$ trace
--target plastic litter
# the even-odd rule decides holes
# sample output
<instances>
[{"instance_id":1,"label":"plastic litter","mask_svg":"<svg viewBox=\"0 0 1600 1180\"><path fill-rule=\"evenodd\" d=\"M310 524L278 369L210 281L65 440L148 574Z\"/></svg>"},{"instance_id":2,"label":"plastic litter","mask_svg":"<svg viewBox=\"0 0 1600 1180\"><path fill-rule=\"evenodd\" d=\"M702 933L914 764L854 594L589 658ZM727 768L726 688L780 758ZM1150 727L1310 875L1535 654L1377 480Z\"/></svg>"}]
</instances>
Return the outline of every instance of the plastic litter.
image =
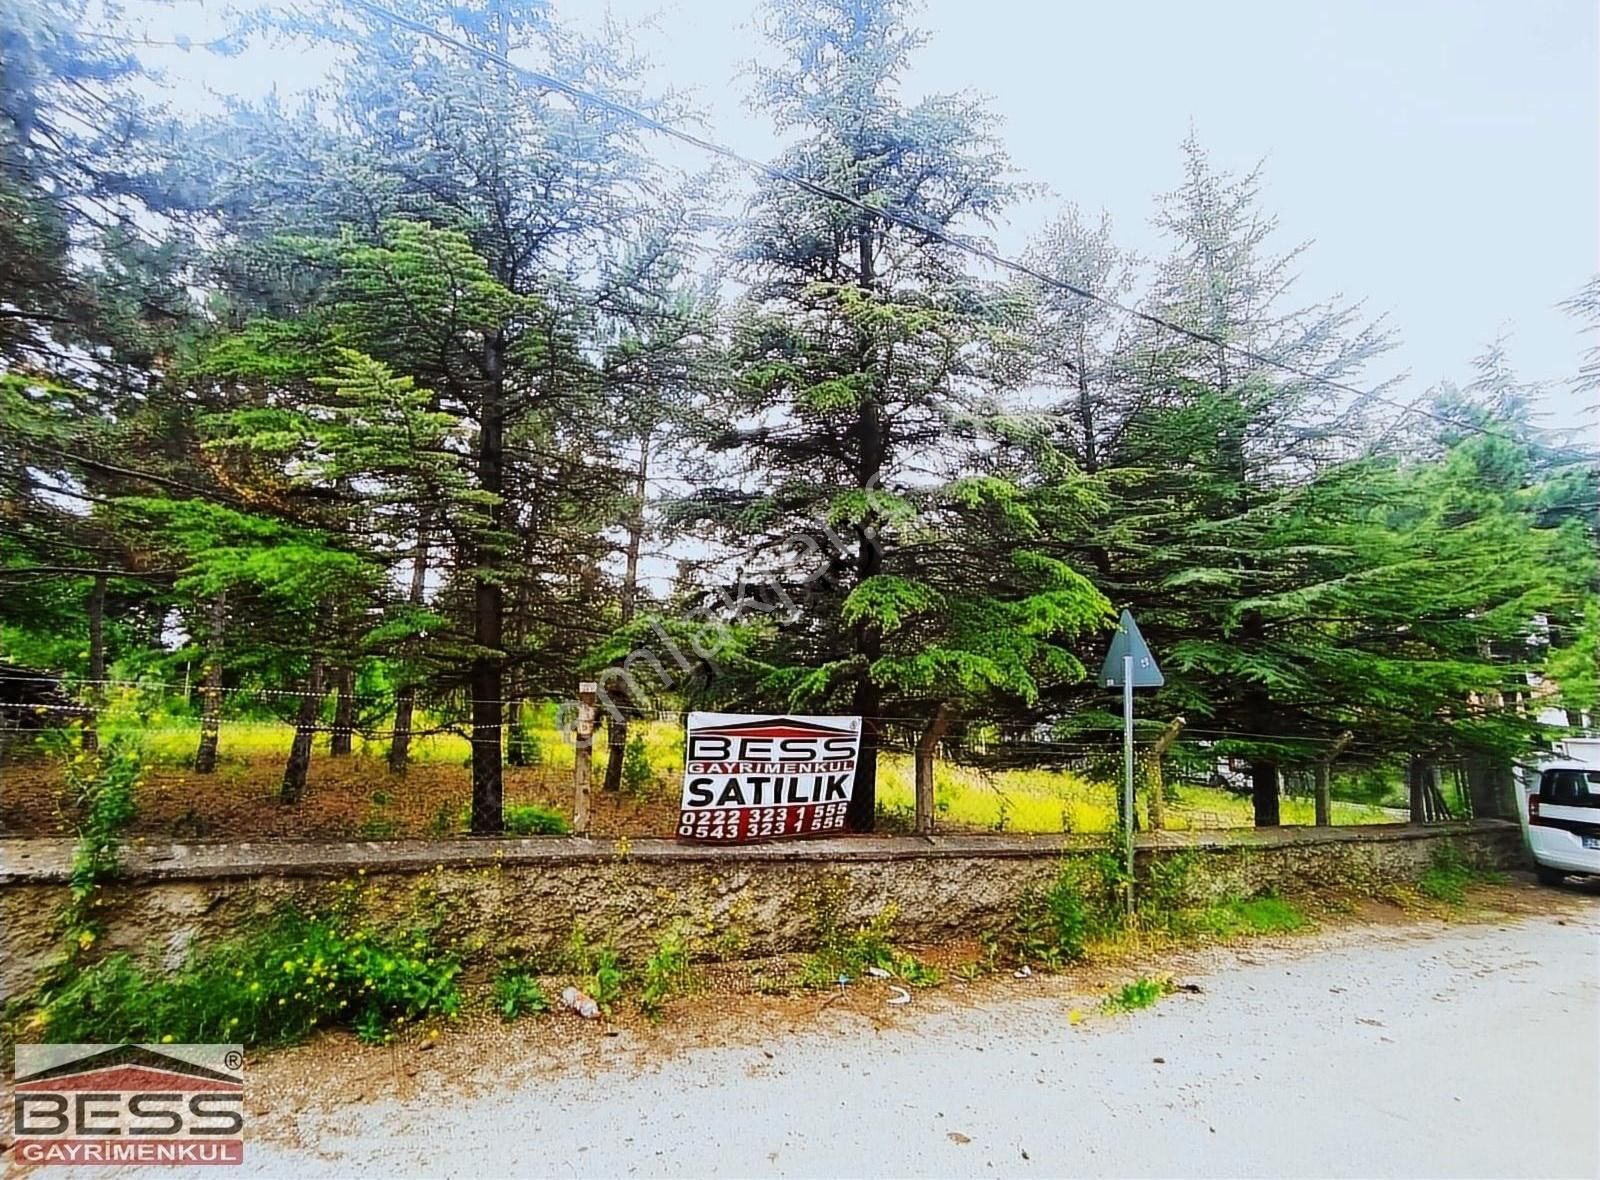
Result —
<instances>
[{"instance_id":1,"label":"plastic litter","mask_svg":"<svg viewBox=\"0 0 1600 1180\"><path fill-rule=\"evenodd\" d=\"M560 998L563 1005L577 1013L581 1017L585 1019L597 1019L600 1015L600 1008L597 1002L574 986L568 986L562 992Z\"/></svg>"},{"instance_id":2,"label":"plastic litter","mask_svg":"<svg viewBox=\"0 0 1600 1180\"><path fill-rule=\"evenodd\" d=\"M848 986L852 979L848 975L841 972L836 981L839 987L842 989Z\"/></svg>"},{"instance_id":3,"label":"plastic litter","mask_svg":"<svg viewBox=\"0 0 1600 1180\"><path fill-rule=\"evenodd\" d=\"M1025 979L1031 977L1032 973L1030 967L1024 965L1014 972L1014 978L1021 979Z\"/></svg>"},{"instance_id":4,"label":"plastic litter","mask_svg":"<svg viewBox=\"0 0 1600 1180\"><path fill-rule=\"evenodd\" d=\"M911 1003L911 995L906 989L901 987L892 985L890 990L896 994L885 1002L890 1005L905 1005Z\"/></svg>"},{"instance_id":5,"label":"plastic litter","mask_svg":"<svg viewBox=\"0 0 1600 1180\"><path fill-rule=\"evenodd\" d=\"M874 966L870 966L866 968L866 973L873 978L882 979L886 979L891 978L891 972L880 967Z\"/></svg>"}]
</instances>

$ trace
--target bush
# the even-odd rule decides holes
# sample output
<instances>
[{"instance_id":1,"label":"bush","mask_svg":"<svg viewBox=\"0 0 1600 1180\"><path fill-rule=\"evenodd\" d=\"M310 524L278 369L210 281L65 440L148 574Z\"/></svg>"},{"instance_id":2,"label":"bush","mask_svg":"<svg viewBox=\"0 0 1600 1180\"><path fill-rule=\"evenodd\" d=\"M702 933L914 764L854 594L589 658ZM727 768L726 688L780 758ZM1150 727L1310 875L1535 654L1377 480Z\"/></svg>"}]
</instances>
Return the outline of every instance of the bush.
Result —
<instances>
[{"instance_id":1,"label":"bush","mask_svg":"<svg viewBox=\"0 0 1600 1180\"><path fill-rule=\"evenodd\" d=\"M672 996L688 990L692 982L689 946L682 927L674 926L663 934L656 949L644 963L641 973L642 988L639 1001L640 1007L650 1017L659 1016L666 1000Z\"/></svg>"},{"instance_id":2,"label":"bush","mask_svg":"<svg viewBox=\"0 0 1600 1180\"><path fill-rule=\"evenodd\" d=\"M365 1042L388 1040L394 1028L423 1017L455 1014L459 1009L456 959L432 950L428 930L379 931L287 909L258 932L195 954L182 970L172 974L149 973L121 954L79 970L42 999L27 1031L51 1042L153 1042L279 1044L300 1040L320 1026L352 1026Z\"/></svg>"},{"instance_id":3,"label":"bush","mask_svg":"<svg viewBox=\"0 0 1600 1180\"><path fill-rule=\"evenodd\" d=\"M508 966L502 968L495 978L493 986L493 1003L502 1020L511 1021L521 1015L541 1013L549 1010L549 1003L538 980L525 966Z\"/></svg>"},{"instance_id":4,"label":"bush","mask_svg":"<svg viewBox=\"0 0 1600 1180\"><path fill-rule=\"evenodd\" d=\"M519 836L544 835L564 835L570 833L570 823L564 814L557 809L538 804L513 804L503 804L502 815L504 829L507 834ZM471 820L471 804L464 804L455 811L455 826L458 831L469 829ZM437 827L438 816L432 826Z\"/></svg>"},{"instance_id":5,"label":"bush","mask_svg":"<svg viewBox=\"0 0 1600 1180\"><path fill-rule=\"evenodd\" d=\"M848 933L838 929L836 912L826 909L819 911L818 933L820 946L802 965L800 981L804 987L830 986L842 976L852 980L859 978L871 968L877 968L915 987L934 986L940 981L938 972L909 953L897 950L891 942L892 927L898 911L892 903L883 908L870 922Z\"/></svg>"},{"instance_id":6,"label":"bush","mask_svg":"<svg viewBox=\"0 0 1600 1180\"><path fill-rule=\"evenodd\" d=\"M1008 943L1013 954L1025 963L1036 963L1052 969L1083 959L1089 941L1114 929L1121 920L1118 906L1125 872L1114 851L1103 850L1087 858L1070 857L1062 861L1053 880L1045 889L1025 892L1014 915Z\"/></svg>"},{"instance_id":7,"label":"bush","mask_svg":"<svg viewBox=\"0 0 1600 1180\"><path fill-rule=\"evenodd\" d=\"M89 949L101 931L95 912L102 883L117 872L123 831L136 813L136 793L143 774L140 750L123 735L117 735L96 754L78 753L65 760L66 789L72 804L77 838L69 878L69 898L58 919L67 940L67 953L58 969L68 970L76 955Z\"/></svg>"},{"instance_id":8,"label":"bush","mask_svg":"<svg viewBox=\"0 0 1600 1180\"><path fill-rule=\"evenodd\" d=\"M621 772L623 788L630 795L640 797L648 793L653 779L653 773L644 737L636 733L627 741Z\"/></svg>"},{"instance_id":9,"label":"bush","mask_svg":"<svg viewBox=\"0 0 1600 1180\"><path fill-rule=\"evenodd\" d=\"M543 760L543 750L541 736L530 728L524 715L528 710L520 710L517 722L510 730L507 740L507 761L509 765L517 767L539 766Z\"/></svg>"},{"instance_id":10,"label":"bush","mask_svg":"<svg viewBox=\"0 0 1600 1180\"><path fill-rule=\"evenodd\" d=\"M609 942L597 946L590 943L581 926L575 927L568 941L567 956L569 966L580 978L580 986L608 1014L613 1006L620 1001L626 977L616 950Z\"/></svg>"},{"instance_id":11,"label":"bush","mask_svg":"<svg viewBox=\"0 0 1600 1180\"><path fill-rule=\"evenodd\" d=\"M563 835L570 832L570 823L560 811L537 804L510 804L503 808L504 827L508 833L521 836L534 835Z\"/></svg>"}]
</instances>

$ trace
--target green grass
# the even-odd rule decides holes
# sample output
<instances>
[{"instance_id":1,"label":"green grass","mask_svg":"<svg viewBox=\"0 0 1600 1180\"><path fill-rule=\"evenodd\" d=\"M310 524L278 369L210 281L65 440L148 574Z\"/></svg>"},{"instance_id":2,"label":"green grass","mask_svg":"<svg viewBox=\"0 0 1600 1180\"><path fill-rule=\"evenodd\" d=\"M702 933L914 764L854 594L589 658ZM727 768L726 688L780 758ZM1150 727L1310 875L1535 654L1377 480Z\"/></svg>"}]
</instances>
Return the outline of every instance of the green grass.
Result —
<instances>
[{"instance_id":1,"label":"green grass","mask_svg":"<svg viewBox=\"0 0 1600 1180\"><path fill-rule=\"evenodd\" d=\"M1281 934L1299 930L1310 924L1307 915L1291 901L1272 895L1264 895L1246 899L1230 899L1213 904L1193 914L1190 920L1195 930L1218 937Z\"/></svg>"},{"instance_id":2,"label":"green grass","mask_svg":"<svg viewBox=\"0 0 1600 1180\"><path fill-rule=\"evenodd\" d=\"M307 915L287 908L257 931L196 951L182 969L172 973L152 972L122 953L78 970L39 997L41 1002L24 1026L29 1039L52 1042L146 1042L278 1044L302 1040L318 1027L340 1025L353 1028L364 1041L381 1043L409 1021L456 1014L460 1005L457 959L436 949L429 929L368 928L335 916Z\"/></svg>"},{"instance_id":3,"label":"green grass","mask_svg":"<svg viewBox=\"0 0 1600 1180\"><path fill-rule=\"evenodd\" d=\"M1151 1007L1176 989L1170 977L1141 977L1127 983L1106 997L1100 1006L1106 1013L1125 1013Z\"/></svg>"},{"instance_id":4,"label":"green grass","mask_svg":"<svg viewBox=\"0 0 1600 1180\"><path fill-rule=\"evenodd\" d=\"M1422 872L1417 881L1418 892L1432 899L1455 907L1466 903L1466 889L1473 884L1493 882L1500 879L1500 874L1491 870L1484 870L1467 862L1453 846L1446 844L1436 848L1429 867Z\"/></svg>"},{"instance_id":5,"label":"green grass","mask_svg":"<svg viewBox=\"0 0 1600 1180\"><path fill-rule=\"evenodd\" d=\"M937 820L953 828L1031 833L1111 831L1116 815L1117 786L1058 769L1011 769L992 771L940 761L935 770L935 803ZM106 739L121 732L141 745L146 765L174 767L191 763L199 738L199 719L178 711L140 710L141 696L131 689L111 702L101 732ZM1166 826L1171 830L1247 827L1254 823L1251 799L1222 790L1185 785L1177 789L1167 807ZM636 785L646 763L654 776L648 790L674 793L682 765L683 729L679 722L636 721L629 727ZM219 760L225 765L287 756L293 727L284 721L225 718L219 734ZM914 761L908 754L886 753L879 758L878 807L888 821L908 820L914 812ZM572 771L575 751L556 726L552 705L524 709L524 731L539 753L539 765L555 775ZM467 766L471 757L470 743L462 733L438 733L413 739L412 760L421 765ZM1391 823L1393 817L1378 806L1335 800L1332 813L1335 824ZM1286 797L1280 801L1284 824L1311 825L1315 807L1310 799ZM375 760L387 757L388 738L368 739L356 734L352 752ZM602 734L594 750L595 778L603 777L610 752ZM317 734L313 751L327 752L328 734ZM428 729L436 720L421 715L417 728Z\"/></svg>"},{"instance_id":6,"label":"green grass","mask_svg":"<svg viewBox=\"0 0 1600 1180\"><path fill-rule=\"evenodd\" d=\"M1100 833L1110 831L1115 822L1118 788L1112 784L1090 781L1068 771L1045 769L1011 769L992 772L940 761L935 768L935 809L937 819L952 826L1002 831ZM1185 785L1166 809L1166 826L1172 830L1253 826L1254 818L1251 798L1218 789ZM914 761L909 755L886 753L879 760L878 797L880 809L894 817L914 814ZM1376 806L1334 801L1332 818L1336 824L1391 823L1394 818ZM1282 823L1310 825L1315 821L1313 801L1285 796L1280 803Z\"/></svg>"},{"instance_id":7,"label":"green grass","mask_svg":"<svg viewBox=\"0 0 1600 1180\"><path fill-rule=\"evenodd\" d=\"M126 690L109 701L100 728L103 741L120 734L141 747L147 765L181 768L193 762L200 735L200 719L185 712L143 707L149 701L135 690ZM293 723L284 720L224 717L218 734L218 761L239 763L286 756L293 738ZM635 744L642 764L647 763L659 781L682 772L683 727L674 722L638 721L629 726L630 744ZM538 765L554 771L572 771L576 751L557 726L552 705L524 710L524 731L539 751ZM471 746L465 734L450 732L414 737L410 751L412 761L421 764L463 766L470 762ZM389 738L369 739L358 733L353 736L352 751L357 755L378 759L387 757ZM604 772L609 751L602 731L593 754L597 778ZM313 740L313 752L327 753L330 735L320 732ZM438 719L419 714L414 725L421 731L437 726ZM385 719L375 724L380 730L390 723ZM640 785L636 769L634 787Z\"/></svg>"}]
</instances>

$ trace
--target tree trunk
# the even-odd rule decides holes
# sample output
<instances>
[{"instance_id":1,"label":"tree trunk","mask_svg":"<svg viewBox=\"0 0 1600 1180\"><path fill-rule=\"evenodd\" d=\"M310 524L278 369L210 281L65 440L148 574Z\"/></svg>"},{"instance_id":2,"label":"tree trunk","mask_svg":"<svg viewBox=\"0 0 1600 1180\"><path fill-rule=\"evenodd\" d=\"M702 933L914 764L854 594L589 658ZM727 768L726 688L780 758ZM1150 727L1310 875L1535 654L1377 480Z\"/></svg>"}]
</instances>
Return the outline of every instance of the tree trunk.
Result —
<instances>
[{"instance_id":1,"label":"tree trunk","mask_svg":"<svg viewBox=\"0 0 1600 1180\"><path fill-rule=\"evenodd\" d=\"M220 732L220 714L222 698L222 646L225 616L225 591L219 590L209 607L209 634L203 684L203 709L200 738L195 760L195 771L201 775L215 772Z\"/></svg>"},{"instance_id":2,"label":"tree trunk","mask_svg":"<svg viewBox=\"0 0 1600 1180\"><path fill-rule=\"evenodd\" d=\"M280 802L287 804L298 803L305 791L316 723L322 701L324 668L322 654L314 652L297 710L296 728L280 791Z\"/></svg>"},{"instance_id":3,"label":"tree trunk","mask_svg":"<svg viewBox=\"0 0 1600 1180\"><path fill-rule=\"evenodd\" d=\"M1149 814L1149 826L1152 831L1163 830L1165 818L1165 800L1163 759L1178 738L1186 722L1183 716L1172 718L1146 755L1146 784Z\"/></svg>"},{"instance_id":4,"label":"tree trunk","mask_svg":"<svg viewBox=\"0 0 1600 1180\"><path fill-rule=\"evenodd\" d=\"M1336 739L1322 759L1318 761L1315 767L1315 826L1331 826L1331 766L1353 739L1354 735L1349 731L1344 731Z\"/></svg>"},{"instance_id":5,"label":"tree trunk","mask_svg":"<svg viewBox=\"0 0 1600 1180\"><path fill-rule=\"evenodd\" d=\"M1099 463L1094 406L1088 369L1087 347L1083 329L1079 328L1077 340L1077 369L1078 399L1077 410L1080 428L1084 436L1083 459L1083 469L1086 474L1094 475L1099 469Z\"/></svg>"},{"instance_id":6,"label":"tree trunk","mask_svg":"<svg viewBox=\"0 0 1600 1180\"><path fill-rule=\"evenodd\" d=\"M89 689L87 701L89 711L82 729L82 750L92 754L98 750L98 719L105 702L104 681L106 673L104 638L104 614L107 578L102 574L96 574L93 580L87 608L89 636L88 671Z\"/></svg>"},{"instance_id":7,"label":"tree trunk","mask_svg":"<svg viewBox=\"0 0 1600 1180\"><path fill-rule=\"evenodd\" d=\"M479 652L471 662L472 778L471 832L475 835L495 835L503 832L502 704L503 640L503 590L489 566L500 562L492 543L473 545L474 593L474 639ZM504 491L503 442L505 412L503 383L505 340L498 332L485 343L484 369L486 380L482 396L477 469L479 490L497 499L490 511L490 529L499 530L504 510L498 499Z\"/></svg>"},{"instance_id":8,"label":"tree trunk","mask_svg":"<svg viewBox=\"0 0 1600 1180\"><path fill-rule=\"evenodd\" d=\"M416 697L416 684L409 674L397 693L396 712L388 758L388 769L391 774L403 774L407 768ZM429 552L431 512L425 507L419 514L416 546L414 551L407 604L415 609L424 603Z\"/></svg>"},{"instance_id":9,"label":"tree trunk","mask_svg":"<svg viewBox=\"0 0 1600 1180\"><path fill-rule=\"evenodd\" d=\"M336 757L346 757L351 754L354 716L353 694L354 676L352 669L343 666L335 672L336 703L332 735L330 741L330 755Z\"/></svg>"},{"instance_id":10,"label":"tree trunk","mask_svg":"<svg viewBox=\"0 0 1600 1180\"><path fill-rule=\"evenodd\" d=\"M1426 823L1428 818L1427 781L1427 763L1420 754L1412 754L1408 761L1408 781L1410 822L1414 824Z\"/></svg>"},{"instance_id":11,"label":"tree trunk","mask_svg":"<svg viewBox=\"0 0 1600 1180\"><path fill-rule=\"evenodd\" d=\"M918 741L915 766L915 831L919 834L931 834L934 827L935 801L935 756L938 744L946 731L953 716L953 711L947 703L941 701Z\"/></svg>"},{"instance_id":12,"label":"tree trunk","mask_svg":"<svg viewBox=\"0 0 1600 1180\"><path fill-rule=\"evenodd\" d=\"M1280 825L1279 786L1278 766L1275 761L1256 758L1250 762L1255 827L1275 827Z\"/></svg>"},{"instance_id":13,"label":"tree trunk","mask_svg":"<svg viewBox=\"0 0 1600 1180\"><path fill-rule=\"evenodd\" d=\"M1513 819L1518 818L1518 807L1515 795L1516 787L1510 764L1505 760L1488 754L1475 752L1467 755L1465 768L1471 812L1474 816Z\"/></svg>"},{"instance_id":14,"label":"tree trunk","mask_svg":"<svg viewBox=\"0 0 1600 1180\"><path fill-rule=\"evenodd\" d=\"M880 734L881 688L872 680L870 669L882 654L882 637L877 627L862 619L852 627L852 649L862 662L854 692L853 709L862 719L861 745L856 780L846 814L847 829L856 832L872 832L876 815L876 771ZM856 426L858 448L857 487L867 489L876 486L883 462L883 430L873 374L874 350L870 337L863 342L863 370L867 376L858 411ZM880 573L883 561L873 521L868 517L857 526L857 584ZM860 288L871 293L875 287L872 223L867 220L858 229L858 276Z\"/></svg>"},{"instance_id":15,"label":"tree trunk","mask_svg":"<svg viewBox=\"0 0 1600 1180\"><path fill-rule=\"evenodd\" d=\"M621 623L626 626L635 616L639 564L645 520L644 511L650 452L650 435L648 431L641 437L639 462L636 471L633 499L627 529L624 578L621 589L620 610ZM602 790L616 793L621 790L622 770L628 738L628 717L613 714L606 719L608 758ZM625 699L620 703L626 708L635 703Z\"/></svg>"},{"instance_id":16,"label":"tree trunk","mask_svg":"<svg viewBox=\"0 0 1600 1180\"><path fill-rule=\"evenodd\" d=\"M1430 820L1436 822L1449 820L1453 818L1442 791L1440 769L1436 766L1430 766L1426 781L1426 789Z\"/></svg>"}]
</instances>

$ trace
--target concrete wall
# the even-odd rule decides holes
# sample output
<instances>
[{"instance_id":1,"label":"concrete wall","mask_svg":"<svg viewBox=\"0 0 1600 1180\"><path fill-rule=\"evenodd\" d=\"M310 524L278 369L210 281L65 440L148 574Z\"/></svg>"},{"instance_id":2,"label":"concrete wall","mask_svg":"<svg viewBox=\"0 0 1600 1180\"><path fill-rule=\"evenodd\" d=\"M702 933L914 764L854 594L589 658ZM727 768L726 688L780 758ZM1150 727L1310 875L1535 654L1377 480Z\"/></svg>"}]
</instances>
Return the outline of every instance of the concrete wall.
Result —
<instances>
[{"instance_id":1,"label":"concrete wall","mask_svg":"<svg viewBox=\"0 0 1600 1180\"><path fill-rule=\"evenodd\" d=\"M896 937L912 945L1002 927L1026 890L1051 878L1062 855L1085 855L1100 844L1083 838L997 836L831 839L730 849L658 841L613 842L564 838L292 844L137 844L124 853L122 877L105 891L105 946L177 967L191 946L241 932L286 901L314 907L345 898L378 922L402 922L428 908L442 914L445 934L459 939L470 957L556 954L577 926L629 953L645 949L675 920L691 924L708 955L766 954L807 948L824 911L850 924L867 921L889 904L897 906ZM1522 864L1522 838L1516 825L1481 821L1420 828L1402 825L1164 834L1140 838L1141 873L1155 860L1188 850L1194 865L1187 878L1194 901L1271 889L1287 895L1332 888L1364 889L1417 876L1441 845L1454 845L1469 861L1494 868ZM4 921L0 988L6 996L27 992L60 946L54 919L65 899L71 841L0 839L0 921Z\"/></svg>"}]
</instances>

